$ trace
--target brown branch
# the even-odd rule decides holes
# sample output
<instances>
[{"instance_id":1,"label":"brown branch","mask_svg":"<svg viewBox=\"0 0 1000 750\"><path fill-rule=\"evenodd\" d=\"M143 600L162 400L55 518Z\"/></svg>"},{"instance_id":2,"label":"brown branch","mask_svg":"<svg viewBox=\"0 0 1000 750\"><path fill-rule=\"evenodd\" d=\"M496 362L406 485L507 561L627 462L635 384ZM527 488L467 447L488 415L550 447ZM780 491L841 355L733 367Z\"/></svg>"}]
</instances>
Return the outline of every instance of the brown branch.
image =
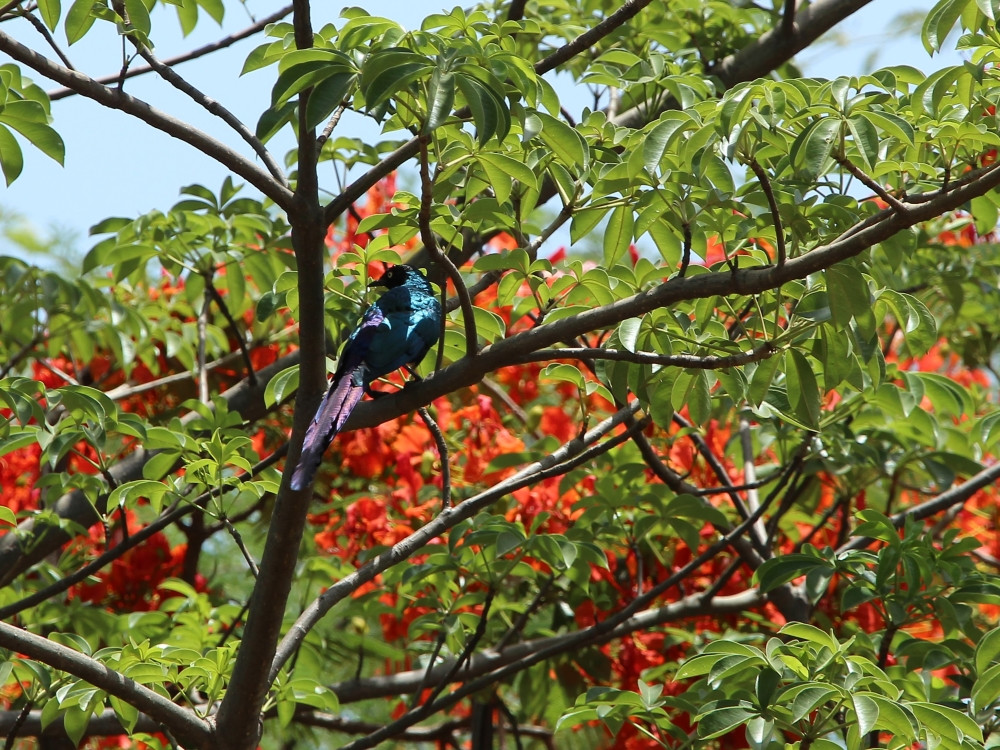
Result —
<instances>
[{"instance_id":1,"label":"brown branch","mask_svg":"<svg viewBox=\"0 0 1000 750\"><path fill-rule=\"evenodd\" d=\"M840 156L834 155L835 161L846 169L851 174L871 190L888 205L898 212L904 213L908 210L902 202L890 193L845 156Z\"/></svg>"},{"instance_id":2,"label":"brown branch","mask_svg":"<svg viewBox=\"0 0 1000 750\"><path fill-rule=\"evenodd\" d=\"M237 341L238 348L244 362L247 373L247 379L252 388L257 385L257 380L249 351L246 344L244 332L232 315L224 299L218 291L210 278L206 277L205 282L210 297L229 324ZM207 362L203 367L207 371L208 367ZM235 269L241 272L243 269Z\"/></svg>"},{"instance_id":3,"label":"brown branch","mask_svg":"<svg viewBox=\"0 0 1000 750\"><path fill-rule=\"evenodd\" d=\"M282 19L292 11L292 6L288 5L244 29L211 43L182 54L162 60L162 64L171 67L212 53L228 47L261 31L268 25ZM151 66L130 68L124 75L117 73L95 79L98 84L116 84L123 78L130 78L146 74L153 71ZM53 101L75 95L79 92L71 88L64 88L47 93L49 98ZM13 4L17 4L21 0L16 0Z\"/></svg>"},{"instance_id":4,"label":"brown branch","mask_svg":"<svg viewBox=\"0 0 1000 750\"><path fill-rule=\"evenodd\" d=\"M751 156L749 159L748 164L756 176L767 199L772 217L772 221L775 231L777 256L776 261L779 266L784 264L786 259L786 250L784 232L779 210L768 175L756 158Z\"/></svg>"},{"instance_id":5,"label":"brown branch","mask_svg":"<svg viewBox=\"0 0 1000 750\"><path fill-rule=\"evenodd\" d=\"M529 465L490 488L452 507L444 509L436 518L377 556L356 571L334 583L305 609L279 644L271 669L269 681L273 681L285 663L295 652L306 636L325 614L337 603L382 572L408 558L431 540L510 493L551 476L560 476L570 469L613 447L615 439L629 434L625 433L601 443L600 441L633 416L639 408L639 401L634 401L586 433L572 440L551 454Z\"/></svg>"},{"instance_id":6,"label":"brown branch","mask_svg":"<svg viewBox=\"0 0 1000 750\"><path fill-rule=\"evenodd\" d=\"M125 676L102 663L67 647L0 621L0 646L21 654L84 680L90 684L128 703L164 725L186 745L193 747L208 747L214 734L209 723L197 717L193 711L180 707L167 698Z\"/></svg>"},{"instance_id":7,"label":"brown branch","mask_svg":"<svg viewBox=\"0 0 1000 750\"><path fill-rule=\"evenodd\" d=\"M288 187L288 181L282 169L265 146L247 126L220 102L207 96L168 66L157 59L150 49L133 37L129 36L135 45L140 56L165 80L211 114L219 118L237 133L251 148L267 168L272 177L283 186Z\"/></svg>"},{"instance_id":8,"label":"brown branch","mask_svg":"<svg viewBox=\"0 0 1000 750\"><path fill-rule=\"evenodd\" d=\"M31 12L26 12L21 16L34 26L39 33L46 41L65 66L70 69L75 70L75 66L73 66L68 57L57 44L49 30L41 20Z\"/></svg>"},{"instance_id":9,"label":"brown branch","mask_svg":"<svg viewBox=\"0 0 1000 750\"><path fill-rule=\"evenodd\" d=\"M311 486L295 492L289 488L290 471L283 475L266 540L240 646L237 652L231 679L215 718L219 735L232 748L254 747L261 734L260 714L272 681L266 678L282 628L284 613L293 582L311 496ZM289 464L294 465L298 462L305 431L325 382L324 270L326 261L325 246L326 226L319 200L318 152L315 128L309 125L307 118L311 87L299 93L297 141L297 178L291 215L292 243L298 267L298 289L300 301L300 388L296 398L293 432L289 449ZM292 21L296 47L300 50L312 48L314 37L309 0L294 0Z\"/></svg>"},{"instance_id":10,"label":"brown branch","mask_svg":"<svg viewBox=\"0 0 1000 750\"><path fill-rule=\"evenodd\" d=\"M429 412L426 407L420 407L417 412L427 428L431 432L436 444L441 464L442 487L441 491L443 508L450 507L452 502L451 491L451 477L449 453L443 433L438 425Z\"/></svg>"},{"instance_id":11,"label":"brown branch","mask_svg":"<svg viewBox=\"0 0 1000 750\"><path fill-rule=\"evenodd\" d=\"M442 265L455 286L456 294L461 304L466 342L466 358L474 358L479 348L477 332L472 299L459 270L447 255L438 247L430 225L434 183L430 175L429 159L427 144L429 136L419 138L420 162L421 198L418 219L422 241L432 260Z\"/></svg>"},{"instance_id":12,"label":"brown branch","mask_svg":"<svg viewBox=\"0 0 1000 750\"><path fill-rule=\"evenodd\" d=\"M534 67L536 73L540 75L550 71L568 61L579 53L589 49L606 36L632 18L648 5L653 0L627 0L620 8L602 21L573 40L541 60Z\"/></svg>"},{"instance_id":13,"label":"brown branch","mask_svg":"<svg viewBox=\"0 0 1000 750\"><path fill-rule=\"evenodd\" d=\"M1000 481L1000 462L984 469L964 482L945 491L930 500L893 514L890 519L896 528L901 528L908 518L918 521L923 520L965 502L978 491ZM866 537L854 537L836 550L838 555L847 551L861 549L873 543L874 539Z\"/></svg>"},{"instance_id":14,"label":"brown branch","mask_svg":"<svg viewBox=\"0 0 1000 750\"><path fill-rule=\"evenodd\" d=\"M704 370L715 370L731 368L768 359L780 350L768 343L751 350L732 355L720 356L711 355L701 356L685 354L667 355L639 351L635 352L610 349L582 347L548 348L532 351L515 358L511 364L521 364L559 359L598 360L624 361L639 364L645 364Z\"/></svg>"},{"instance_id":15,"label":"brown branch","mask_svg":"<svg viewBox=\"0 0 1000 750\"><path fill-rule=\"evenodd\" d=\"M785 0L785 4L781 21L781 30L784 35L792 35L795 30L795 19L797 0Z\"/></svg>"}]
</instances>

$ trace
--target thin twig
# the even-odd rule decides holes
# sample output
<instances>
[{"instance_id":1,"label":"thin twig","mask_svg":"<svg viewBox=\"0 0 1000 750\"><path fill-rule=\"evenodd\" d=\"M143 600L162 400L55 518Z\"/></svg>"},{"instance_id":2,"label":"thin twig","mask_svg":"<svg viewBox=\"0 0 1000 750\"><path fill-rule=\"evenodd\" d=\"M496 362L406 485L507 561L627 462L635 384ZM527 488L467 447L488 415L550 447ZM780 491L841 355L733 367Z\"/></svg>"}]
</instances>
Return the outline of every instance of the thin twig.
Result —
<instances>
[{"instance_id":1,"label":"thin twig","mask_svg":"<svg viewBox=\"0 0 1000 750\"><path fill-rule=\"evenodd\" d=\"M766 171L754 157L750 157L748 163L757 178L766 197L772 217L772 222L775 230L777 257L776 261L779 266L784 265L786 258L786 250L784 234L779 208L774 195L771 183ZM790 0L793 5L795 0Z\"/></svg>"},{"instance_id":2,"label":"thin twig","mask_svg":"<svg viewBox=\"0 0 1000 750\"><path fill-rule=\"evenodd\" d=\"M243 331L232 315L224 299L215 287L210 278L206 278L206 284L209 295L225 318L231 327L246 368L248 382L253 386L257 386L257 378L246 343Z\"/></svg>"},{"instance_id":3,"label":"thin twig","mask_svg":"<svg viewBox=\"0 0 1000 750\"><path fill-rule=\"evenodd\" d=\"M421 406L417 412L434 438L439 455L439 459L441 463L442 485L441 491L442 495L442 505L445 509L451 506L451 480L449 451L440 427L430 414L426 407Z\"/></svg>"},{"instance_id":4,"label":"thin twig","mask_svg":"<svg viewBox=\"0 0 1000 750\"><path fill-rule=\"evenodd\" d=\"M67 55L60 48L44 23L31 12L26 12L21 16L24 18L36 28L66 67L72 70L76 69L72 64ZM1 16L3 11L0 11Z\"/></svg>"},{"instance_id":5,"label":"thin twig","mask_svg":"<svg viewBox=\"0 0 1000 750\"><path fill-rule=\"evenodd\" d=\"M781 22L781 30L783 34L790 35L794 33L795 27L795 17L797 0L785 0L784 10Z\"/></svg>"},{"instance_id":6,"label":"thin twig","mask_svg":"<svg viewBox=\"0 0 1000 750\"><path fill-rule=\"evenodd\" d=\"M292 9L292 5L288 5L283 8L256 22L247 28L211 43L187 52L161 61L163 65L172 66L196 59L219 50L226 48L263 30L267 25L279 21L290 13ZM70 88L65 88L48 92L48 98L53 101L79 94L77 90ZM129 69L125 77L129 78L146 74L153 71L152 67L147 66ZM95 79L98 84L116 83L119 79L119 73ZM8 7L18 4L22 0L13 0ZM0 8L0 16L5 11Z\"/></svg>"},{"instance_id":7,"label":"thin twig","mask_svg":"<svg viewBox=\"0 0 1000 750\"><path fill-rule=\"evenodd\" d=\"M840 156L834 155L834 159L849 172L867 187L871 190L897 213L905 215L909 214L909 208L902 202L890 193L845 156Z\"/></svg>"},{"instance_id":8,"label":"thin twig","mask_svg":"<svg viewBox=\"0 0 1000 750\"><path fill-rule=\"evenodd\" d=\"M133 42L139 54L147 63L154 70L165 80L211 114L219 118L237 133L251 148L266 167L271 176L283 186L288 187L287 178L280 166L260 140L243 122L218 101L207 96L168 66L158 60L149 48L133 36L128 36Z\"/></svg>"},{"instance_id":9,"label":"thin twig","mask_svg":"<svg viewBox=\"0 0 1000 750\"><path fill-rule=\"evenodd\" d=\"M4 744L4 750L13 750L16 740L18 732L27 719L31 711L34 704L34 699L27 699L19 714L10 728L8 736Z\"/></svg>"},{"instance_id":10,"label":"thin twig","mask_svg":"<svg viewBox=\"0 0 1000 750\"><path fill-rule=\"evenodd\" d=\"M419 138L420 154L421 201L418 217L422 240L432 259L441 264L452 281L461 304L466 341L466 358L475 358L479 348L472 298L458 269L447 255L438 247L430 224L434 185L430 175L429 158L427 147L428 136Z\"/></svg>"},{"instance_id":11,"label":"thin twig","mask_svg":"<svg viewBox=\"0 0 1000 750\"><path fill-rule=\"evenodd\" d=\"M540 75L550 71L569 60L580 52L590 49L600 40L632 18L653 1L651 0L627 0L620 8L596 25L535 64L535 72Z\"/></svg>"},{"instance_id":12,"label":"thin twig","mask_svg":"<svg viewBox=\"0 0 1000 750\"><path fill-rule=\"evenodd\" d=\"M344 101L335 109L323 131L317 139L317 151L320 151L325 143L330 137L333 131L339 122L343 114L347 108L347 101Z\"/></svg>"}]
</instances>

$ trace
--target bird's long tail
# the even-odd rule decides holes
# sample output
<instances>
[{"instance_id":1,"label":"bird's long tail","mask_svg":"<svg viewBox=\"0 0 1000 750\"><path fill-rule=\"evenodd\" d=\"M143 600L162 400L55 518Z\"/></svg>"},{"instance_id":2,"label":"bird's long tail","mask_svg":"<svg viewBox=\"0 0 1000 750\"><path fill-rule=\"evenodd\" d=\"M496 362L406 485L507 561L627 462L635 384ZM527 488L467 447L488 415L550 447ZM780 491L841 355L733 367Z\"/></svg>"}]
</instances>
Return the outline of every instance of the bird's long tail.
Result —
<instances>
[{"instance_id":1,"label":"bird's long tail","mask_svg":"<svg viewBox=\"0 0 1000 750\"><path fill-rule=\"evenodd\" d=\"M355 383L355 370L338 374L331 384L306 432L300 457L292 476L291 489L298 491L310 484L322 460L323 455L333 439L343 426L364 393L364 386Z\"/></svg>"}]
</instances>

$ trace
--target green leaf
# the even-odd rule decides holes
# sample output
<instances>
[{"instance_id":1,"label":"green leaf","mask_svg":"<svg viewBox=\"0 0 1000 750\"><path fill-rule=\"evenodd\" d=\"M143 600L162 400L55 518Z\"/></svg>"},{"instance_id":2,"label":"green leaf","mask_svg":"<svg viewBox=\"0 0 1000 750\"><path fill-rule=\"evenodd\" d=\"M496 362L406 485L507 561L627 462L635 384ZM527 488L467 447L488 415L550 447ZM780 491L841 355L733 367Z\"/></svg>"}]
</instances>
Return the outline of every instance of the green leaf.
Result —
<instances>
[{"instance_id":1,"label":"green leaf","mask_svg":"<svg viewBox=\"0 0 1000 750\"><path fill-rule=\"evenodd\" d=\"M698 724L697 733L700 738L707 739L718 737L729 732L758 715L758 712L739 706L715 708L698 717Z\"/></svg>"},{"instance_id":2,"label":"green leaf","mask_svg":"<svg viewBox=\"0 0 1000 750\"><path fill-rule=\"evenodd\" d=\"M456 82L472 112L473 120L477 130L477 138L480 144L484 144L492 137L496 135L498 141L503 141L510 129L510 114L503 100L495 93L489 89L477 79L467 75L456 75Z\"/></svg>"},{"instance_id":3,"label":"green leaf","mask_svg":"<svg viewBox=\"0 0 1000 750\"><path fill-rule=\"evenodd\" d=\"M845 329L854 317L870 313L873 302L866 279L857 269L847 264L841 263L826 269L825 273L832 322L839 329Z\"/></svg>"},{"instance_id":4,"label":"green leaf","mask_svg":"<svg viewBox=\"0 0 1000 750\"><path fill-rule=\"evenodd\" d=\"M124 0L124 6L128 15L128 20L130 27L140 31L143 35L148 36L151 30L151 22L148 10L143 0Z\"/></svg>"},{"instance_id":5,"label":"green leaf","mask_svg":"<svg viewBox=\"0 0 1000 750\"><path fill-rule=\"evenodd\" d=\"M627 251L633 239L634 215L632 207L628 205L618 205L610 214L606 228L603 243L605 268L610 268L617 264Z\"/></svg>"},{"instance_id":6,"label":"green leaf","mask_svg":"<svg viewBox=\"0 0 1000 750\"><path fill-rule=\"evenodd\" d=\"M647 171L653 175L657 174L660 162L667 147L676 133L686 126L693 123L691 116L683 112L670 112L663 115L648 132L642 142L642 153L643 163Z\"/></svg>"},{"instance_id":7,"label":"green leaf","mask_svg":"<svg viewBox=\"0 0 1000 750\"><path fill-rule=\"evenodd\" d=\"M843 121L833 117L826 117L815 121L800 134L791 147L789 155L795 168L802 173L803 178L810 181L815 180L825 171L829 159L835 148L839 148L839 140Z\"/></svg>"},{"instance_id":8,"label":"green leaf","mask_svg":"<svg viewBox=\"0 0 1000 750\"><path fill-rule=\"evenodd\" d=\"M987 16L990 20L995 22L1000 16L1000 0L976 0L976 4L982 13Z\"/></svg>"},{"instance_id":9,"label":"green leaf","mask_svg":"<svg viewBox=\"0 0 1000 750\"><path fill-rule=\"evenodd\" d=\"M785 370L788 398L796 416L805 424L811 427L818 426L820 415L820 396L818 383L812 366L803 354L796 349L790 349L784 353Z\"/></svg>"},{"instance_id":10,"label":"green leaf","mask_svg":"<svg viewBox=\"0 0 1000 750\"><path fill-rule=\"evenodd\" d=\"M913 718L902 705L895 701L874 693L863 694L876 706L878 713L876 728L891 733L894 737L902 740L907 743L913 743L917 737L913 724Z\"/></svg>"},{"instance_id":11,"label":"green leaf","mask_svg":"<svg viewBox=\"0 0 1000 750\"><path fill-rule=\"evenodd\" d=\"M859 115L848 119L848 127L867 168L871 169L879 163L879 152L880 140L877 132L871 120Z\"/></svg>"},{"instance_id":12,"label":"green leaf","mask_svg":"<svg viewBox=\"0 0 1000 750\"><path fill-rule=\"evenodd\" d=\"M964 712L945 706L932 703L915 701L908 704L908 708L912 711L918 722L939 737L948 740L959 742L967 736L980 744L983 740L982 731L978 724Z\"/></svg>"},{"instance_id":13,"label":"green leaf","mask_svg":"<svg viewBox=\"0 0 1000 750\"><path fill-rule=\"evenodd\" d=\"M526 186L535 189L539 188L536 173L519 160L501 153L483 151L477 154L477 159L482 163L489 164Z\"/></svg>"},{"instance_id":14,"label":"green leaf","mask_svg":"<svg viewBox=\"0 0 1000 750\"><path fill-rule=\"evenodd\" d=\"M0 114L0 121L21 134L33 145L61 165L64 163L65 145L60 135L50 126L42 122L33 121L8 114L18 104L16 103L5 108Z\"/></svg>"},{"instance_id":15,"label":"green leaf","mask_svg":"<svg viewBox=\"0 0 1000 750\"><path fill-rule=\"evenodd\" d=\"M869 697L861 694L852 694L851 699L858 724L858 732L862 735L867 735L876 725L879 715L878 705Z\"/></svg>"},{"instance_id":16,"label":"green leaf","mask_svg":"<svg viewBox=\"0 0 1000 750\"><path fill-rule=\"evenodd\" d=\"M433 73L428 84L427 105L427 112L422 129L423 133L427 134L432 132L442 124L451 114L454 106L455 92L455 76L451 73L444 73L439 67Z\"/></svg>"},{"instance_id":17,"label":"green leaf","mask_svg":"<svg viewBox=\"0 0 1000 750\"><path fill-rule=\"evenodd\" d=\"M98 0L74 0L64 20L64 29L70 46L83 37L92 26L96 19L92 11Z\"/></svg>"},{"instance_id":18,"label":"green leaf","mask_svg":"<svg viewBox=\"0 0 1000 750\"><path fill-rule=\"evenodd\" d=\"M11 132L4 126L0 124L0 168L3 172L8 186L18 177L23 169L23 154L17 141Z\"/></svg>"},{"instance_id":19,"label":"green leaf","mask_svg":"<svg viewBox=\"0 0 1000 750\"><path fill-rule=\"evenodd\" d=\"M61 7L60 0L38 0L38 8L45 24L51 31L55 31L57 25L61 14Z\"/></svg>"},{"instance_id":20,"label":"green leaf","mask_svg":"<svg viewBox=\"0 0 1000 750\"><path fill-rule=\"evenodd\" d=\"M569 169L572 174L578 174L587 167L589 162L587 145L583 138L576 130L560 120L542 112L536 112L537 117L541 120L543 127L540 137L562 163Z\"/></svg>"},{"instance_id":21,"label":"green leaf","mask_svg":"<svg viewBox=\"0 0 1000 750\"><path fill-rule=\"evenodd\" d=\"M1000 663L1000 628L994 628L981 637L980 642L976 645L975 658L975 662L976 672L981 674L994 664Z\"/></svg>"},{"instance_id":22,"label":"green leaf","mask_svg":"<svg viewBox=\"0 0 1000 750\"><path fill-rule=\"evenodd\" d=\"M824 560L815 556L798 553L789 553L764 561L754 574L755 580L761 591L766 593L797 578L806 575L815 569L829 569L829 564Z\"/></svg>"},{"instance_id":23,"label":"green leaf","mask_svg":"<svg viewBox=\"0 0 1000 750\"><path fill-rule=\"evenodd\" d=\"M366 111L370 112L418 79L432 71L434 67L428 58L410 50L402 49L389 49L370 55L361 71L360 84L365 100Z\"/></svg>"},{"instance_id":24,"label":"green leaf","mask_svg":"<svg viewBox=\"0 0 1000 750\"><path fill-rule=\"evenodd\" d=\"M927 14L922 27L921 35L926 51L930 54L940 50L941 46L968 4L968 0L940 0Z\"/></svg>"},{"instance_id":25,"label":"green leaf","mask_svg":"<svg viewBox=\"0 0 1000 750\"><path fill-rule=\"evenodd\" d=\"M316 127L330 115L346 98L356 83L357 77L354 72L337 72L329 75L314 85L310 93L306 110L307 127Z\"/></svg>"}]
</instances>

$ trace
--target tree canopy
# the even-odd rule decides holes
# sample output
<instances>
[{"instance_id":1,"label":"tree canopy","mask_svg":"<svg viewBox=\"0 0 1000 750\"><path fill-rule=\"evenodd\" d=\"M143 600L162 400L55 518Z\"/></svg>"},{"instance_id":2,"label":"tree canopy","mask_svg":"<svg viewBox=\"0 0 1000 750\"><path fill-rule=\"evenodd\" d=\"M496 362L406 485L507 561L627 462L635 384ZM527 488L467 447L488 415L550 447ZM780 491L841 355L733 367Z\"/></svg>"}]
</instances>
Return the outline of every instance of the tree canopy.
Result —
<instances>
[{"instance_id":1,"label":"tree canopy","mask_svg":"<svg viewBox=\"0 0 1000 750\"><path fill-rule=\"evenodd\" d=\"M937 51L956 29L966 63L925 73L903 63L832 81L802 76L794 57L871 0L494 2L432 14L416 30L352 7L330 22L326 5L298 0L211 46L163 60L153 51L159 30L178 22L185 34L242 9L222 0L11 0L0 6L0 166L8 185L21 175L26 148L64 159L57 98L81 96L178 139L231 172L219 187L190 182L176 204L136 216L95 217L92 245L74 272L0 256L0 587L0 732L11 747L177 747L228 750L283 747L754 748L995 747L1000 703L997 350L1000 326L997 1L939 0L922 24L923 45ZM288 480L341 343L377 292L370 287L388 265L406 262L428 273L446 310L442 337L413 378L397 372L356 409L310 487L293 492ZM213 50L253 37L243 71L271 77L270 106L249 124L184 76L188 66L210 65ZM130 91L131 78L158 76L230 128L225 143ZM92 34L121 41L125 64L112 75L70 67L64 48ZM368 143L340 123L348 110L372 119L382 135ZM272 138L291 132L296 149L274 154ZM567 106L567 88L587 93L588 107Z\"/></svg>"}]
</instances>

